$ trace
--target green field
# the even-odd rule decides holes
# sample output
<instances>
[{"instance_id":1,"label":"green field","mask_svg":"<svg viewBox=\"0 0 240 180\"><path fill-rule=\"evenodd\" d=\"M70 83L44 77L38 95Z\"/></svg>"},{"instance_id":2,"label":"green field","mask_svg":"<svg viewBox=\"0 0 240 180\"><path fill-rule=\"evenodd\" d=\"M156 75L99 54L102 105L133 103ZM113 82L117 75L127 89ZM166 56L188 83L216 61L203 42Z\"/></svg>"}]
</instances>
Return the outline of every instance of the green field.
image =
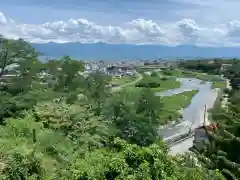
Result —
<instances>
[{"instance_id":1,"label":"green field","mask_svg":"<svg viewBox=\"0 0 240 180\"><path fill-rule=\"evenodd\" d=\"M141 83L145 85L145 87L150 87L152 91L157 92L163 91L166 90L179 88L181 84L179 81L177 81L175 77L170 77L158 76L153 76L143 75L143 76L142 80L137 83ZM151 88L151 84L156 84L154 85L158 87L156 87L152 86ZM137 88L143 88L141 87L134 87Z\"/></svg>"},{"instance_id":2,"label":"green field","mask_svg":"<svg viewBox=\"0 0 240 180\"><path fill-rule=\"evenodd\" d=\"M159 80L160 84L160 87L154 88L150 88L155 92L165 91L166 90L179 88L181 84L180 82L175 79L177 78L169 78L166 80L159 79L161 80Z\"/></svg>"},{"instance_id":3,"label":"green field","mask_svg":"<svg viewBox=\"0 0 240 180\"><path fill-rule=\"evenodd\" d=\"M222 90L226 88L226 82L224 81L218 81L220 82L215 82L213 83L212 88L218 88L222 89Z\"/></svg>"},{"instance_id":4,"label":"green field","mask_svg":"<svg viewBox=\"0 0 240 180\"><path fill-rule=\"evenodd\" d=\"M165 97L157 97L156 95L156 98L159 98L163 105L163 107L159 116L160 116L160 122L161 124L165 124L169 122L174 120L175 121L179 120L180 117L181 119L181 115L180 110L188 106L191 102L192 98L198 91L197 90L193 90L191 91L185 92L171 96ZM134 93L138 93L141 89L142 88L128 87L127 91L133 91Z\"/></svg>"},{"instance_id":5,"label":"green field","mask_svg":"<svg viewBox=\"0 0 240 180\"><path fill-rule=\"evenodd\" d=\"M161 122L162 124L166 124L168 121L177 120L181 117L181 115L179 111L183 108L187 107L191 102L192 98L198 91L197 90L193 90L191 91L185 92L171 96L161 98L161 102L163 103L164 107L161 115L160 116L162 121Z\"/></svg>"},{"instance_id":6,"label":"green field","mask_svg":"<svg viewBox=\"0 0 240 180\"><path fill-rule=\"evenodd\" d=\"M113 76L111 83L113 84L122 85L133 81L137 79L139 77L137 76L124 76L121 78L114 78Z\"/></svg>"},{"instance_id":7,"label":"green field","mask_svg":"<svg viewBox=\"0 0 240 180\"><path fill-rule=\"evenodd\" d=\"M179 70L168 71L170 70L163 71L162 74L165 75L178 77L195 78L205 81L217 81L221 80L221 77L217 75L208 74L199 72L191 71L181 70L177 69Z\"/></svg>"}]
</instances>

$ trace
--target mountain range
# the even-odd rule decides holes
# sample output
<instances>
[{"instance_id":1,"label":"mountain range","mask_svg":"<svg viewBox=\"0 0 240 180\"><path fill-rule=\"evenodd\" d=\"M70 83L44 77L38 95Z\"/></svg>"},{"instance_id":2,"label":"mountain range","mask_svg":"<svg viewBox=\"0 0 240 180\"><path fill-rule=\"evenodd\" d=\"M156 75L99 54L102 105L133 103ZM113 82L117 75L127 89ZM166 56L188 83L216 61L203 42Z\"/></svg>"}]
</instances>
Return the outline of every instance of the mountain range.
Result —
<instances>
[{"instance_id":1,"label":"mountain range","mask_svg":"<svg viewBox=\"0 0 240 180\"><path fill-rule=\"evenodd\" d=\"M133 59L150 60L155 60L160 58L165 59L172 59L203 58L235 58L240 57L240 47L202 47L191 45L168 46L160 45L141 45L121 44L117 44L95 43L88 44L78 43L57 43L52 42L48 43L40 44L33 43L32 45L38 52L44 53L44 57L51 58L56 58L67 55L77 59L88 60L123 60L127 59L129 60Z\"/></svg>"}]
</instances>

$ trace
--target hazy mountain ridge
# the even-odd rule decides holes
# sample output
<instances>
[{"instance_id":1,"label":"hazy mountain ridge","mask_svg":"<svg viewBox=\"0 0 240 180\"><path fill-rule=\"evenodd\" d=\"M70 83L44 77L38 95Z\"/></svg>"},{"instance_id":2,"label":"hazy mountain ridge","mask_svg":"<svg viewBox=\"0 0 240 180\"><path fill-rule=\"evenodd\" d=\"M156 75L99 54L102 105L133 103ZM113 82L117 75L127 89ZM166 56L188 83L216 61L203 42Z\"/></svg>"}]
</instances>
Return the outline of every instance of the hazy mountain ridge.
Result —
<instances>
[{"instance_id":1,"label":"hazy mountain ridge","mask_svg":"<svg viewBox=\"0 0 240 180\"><path fill-rule=\"evenodd\" d=\"M44 53L44 56L49 57L58 57L66 55L69 55L76 58L88 60L120 60L137 58L142 59L147 59L168 58L172 59L177 58L184 58L188 57L199 58L201 57L206 58L220 57L224 58L229 57L240 57L240 47L200 47L192 45L167 46L161 45L142 45L120 44L116 44L94 43L90 44L74 43L64 43L62 44L50 42L51 43L40 44L32 43L33 47L37 49L40 52Z\"/></svg>"}]
</instances>

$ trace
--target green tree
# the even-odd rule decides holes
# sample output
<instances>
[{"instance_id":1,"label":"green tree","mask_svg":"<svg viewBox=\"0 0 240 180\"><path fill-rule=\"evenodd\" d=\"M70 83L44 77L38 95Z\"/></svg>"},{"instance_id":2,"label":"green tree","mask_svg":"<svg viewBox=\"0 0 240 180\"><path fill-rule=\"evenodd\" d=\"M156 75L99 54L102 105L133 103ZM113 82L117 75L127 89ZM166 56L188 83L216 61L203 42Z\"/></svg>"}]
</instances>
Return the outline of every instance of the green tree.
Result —
<instances>
[{"instance_id":1,"label":"green tree","mask_svg":"<svg viewBox=\"0 0 240 180\"><path fill-rule=\"evenodd\" d=\"M80 84L81 83L76 81L80 79L79 78L80 74L79 73L83 71L84 67L84 66L83 62L71 59L69 56L66 56L61 59L60 60L60 72L57 77L58 81L57 86L54 88L57 90L63 90L69 92L79 87ZM56 73L54 72L53 72L54 74Z\"/></svg>"},{"instance_id":2,"label":"green tree","mask_svg":"<svg viewBox=\"0 0 240 180\"><path fill-rule=\"evenodd\" d=\"M158 132L160 110L162 105L159 99L154 96L153 92L149 89L144 89L138 93L129 92L123 91L117 94L110 98L105 108L105 115L110 121L114 123L118 132L118 136L128 141L139 145L144 146L151 144L158 139L158 135L157 130Z\"/></svg>"},{"instance_id":3,"label":"green tree","mask_svg":"<svg viewBox=\"0 0 240 180\"><path fill-rule=\"evenodd\" d=\"M86 154L83 159L77 159L73 165L71 169L73 175L72 179L114 179L149 180L154 179L158 180L177 179L177 174L178 172L176 164L167 156L167 149L164 144L161 143L152 145L150 147L142 148L138 146L129 144L119 139L116 139L109 143L110 148L100 149Z\"/></svg>"},{"instance_id":4,"label":"green tree","mask_svg":"<svg viewBox=\"0 0 240 180\"><path fill-rule=\"evenodd\" d=\"M15 65L19 65L20 62L30 59L36 59L39 55L28 43L21 39L17 40L11 40L3 38L1 38L0 45L0 50L1 48L0 55L0 77L1 77L5 74L6 74L7 67Z\"/></svg>"},{"instance_id":5,"label":"green tree","mask_svg":"<svg viewBox=\"0 0 240 180\"><path fill-rule=\"evenodd\" d=\"M38 72L39 74L41 67L42 69L42 64L36 59L26 59L26 60L19 62L19 66L17 66L14 70L16 73L17 71L17 77L13 78L11 82L12 83L9 88L9 90L13 93L25 92L31 90L32 88L33 82L37 80Z\"/></svg>"},{"instance_id":6,"label":"green tree","mask_svg":"<svg viewBox=\"0 0 240 180\"><path fill-rule=\"evenodd\" d=\"M0 120L2 123L4 119L8 117L19 115L20 111L30 108L36 103L35 97L31 96L27 93L32 90L33 82L37 79L37 74L41 68L41 63L37 59L39 54L26 42L20 39L18 40L9 40L2 38L0 44L1 48L0 57L0 86L1 100L0 105L1 107ZM5 76L10 75L12 76Z\"/></svg>"},{"instance_id":7,"label":"green tree","mask_svg":"<svg viewBox=\"0 0 240 180\"><path fill-rule=\"evenodd\" d=\"M104 104L107 98L110 94L110 90L108 87L108 85L111 79L109 76L105 75L100 72L97 71L88 75L84 82L84 90L83 92L85 96L86 96L92 107L92 109L95 113L97 116L101 114L101 111Z\"/></svg>"},{"instance_id":8,"label":"green tree","mask_svg":"<svg viewBox=\"0 0 240 180\"><path fill-rule=\"evenodd\" d=\"M239 157L240 147L239 142L240 144L240 135L239 131L240 125L240 108L236 104L234 105L230 105L228 109L224 114L217 116L218 118L222 118L217 120L218 125L216 130L214 132L206 130L209 136L209 140L205 142L203 149L196 149L192 150L198 155L200 161L204 167L211 169L219 169L222 173L227 179L240 179L240 161Z\"/></svg>"},{"instance_id":9,"label":"green tree","mask_svg":"<svg viewBox=\"0 0 240 180\"><path fill-rule=\"evenodd\" d=\"M52 89L57 92L62 93L61 95L65 97L68 103L71 103L78 99L78 95L81 91L78 89L82 86L83 78L81 74L79 74L83 71L84 67L84 66L83 62L71 59L69 56L65 56L59 60L52 60L47 63L46 63L44 71L48 74L44 77L46 78L45 80L50 88L54 88Z\"/></svg>"},{"instance_id":10,"label":"green tree","mask_svg":"<svg viewBox=\"0 0 240 180\"><path fill-rule=\"evenodd\" d=\"M107 141L108 137L114 136L113 132L111 128L110 124L101 117L97 117L92 114L94 113L89 112L86 107L81 107L77 104L70 106L64 103L59 104L55 103L44 102L38 104L35 108L35 118L40 122L42 122L45 128L48 128L62 133L73 141L78 144L79 147L84 147L86 151L86 149L92 149L96 148L103 147L103 143Z\"/></svg>"}]
</instances>

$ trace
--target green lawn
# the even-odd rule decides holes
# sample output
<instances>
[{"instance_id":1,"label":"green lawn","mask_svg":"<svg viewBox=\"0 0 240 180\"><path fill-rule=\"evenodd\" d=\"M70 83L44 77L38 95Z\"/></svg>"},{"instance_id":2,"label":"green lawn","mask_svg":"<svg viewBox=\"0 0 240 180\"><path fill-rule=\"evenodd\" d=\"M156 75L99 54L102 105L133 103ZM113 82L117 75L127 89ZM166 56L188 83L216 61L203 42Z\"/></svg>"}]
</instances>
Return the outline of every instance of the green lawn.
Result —
<instances>
[{"instance_id":1,"label":"green lawn","mask_svg":"<svg viewBox=\"0 0 240 180\"><path fill-rule=\"evenodd\" d=\"M163 110L161 116L160 114L162 124L165 124L170 121L174 120L178 120L181 116L181 115L179 111L183 108L187 107L191 102L192 98L198 91L197 90L193 90L191 91L185 92L175 95L161 98L161 102L163 103Z\"/></svg>"}]
</instances>

